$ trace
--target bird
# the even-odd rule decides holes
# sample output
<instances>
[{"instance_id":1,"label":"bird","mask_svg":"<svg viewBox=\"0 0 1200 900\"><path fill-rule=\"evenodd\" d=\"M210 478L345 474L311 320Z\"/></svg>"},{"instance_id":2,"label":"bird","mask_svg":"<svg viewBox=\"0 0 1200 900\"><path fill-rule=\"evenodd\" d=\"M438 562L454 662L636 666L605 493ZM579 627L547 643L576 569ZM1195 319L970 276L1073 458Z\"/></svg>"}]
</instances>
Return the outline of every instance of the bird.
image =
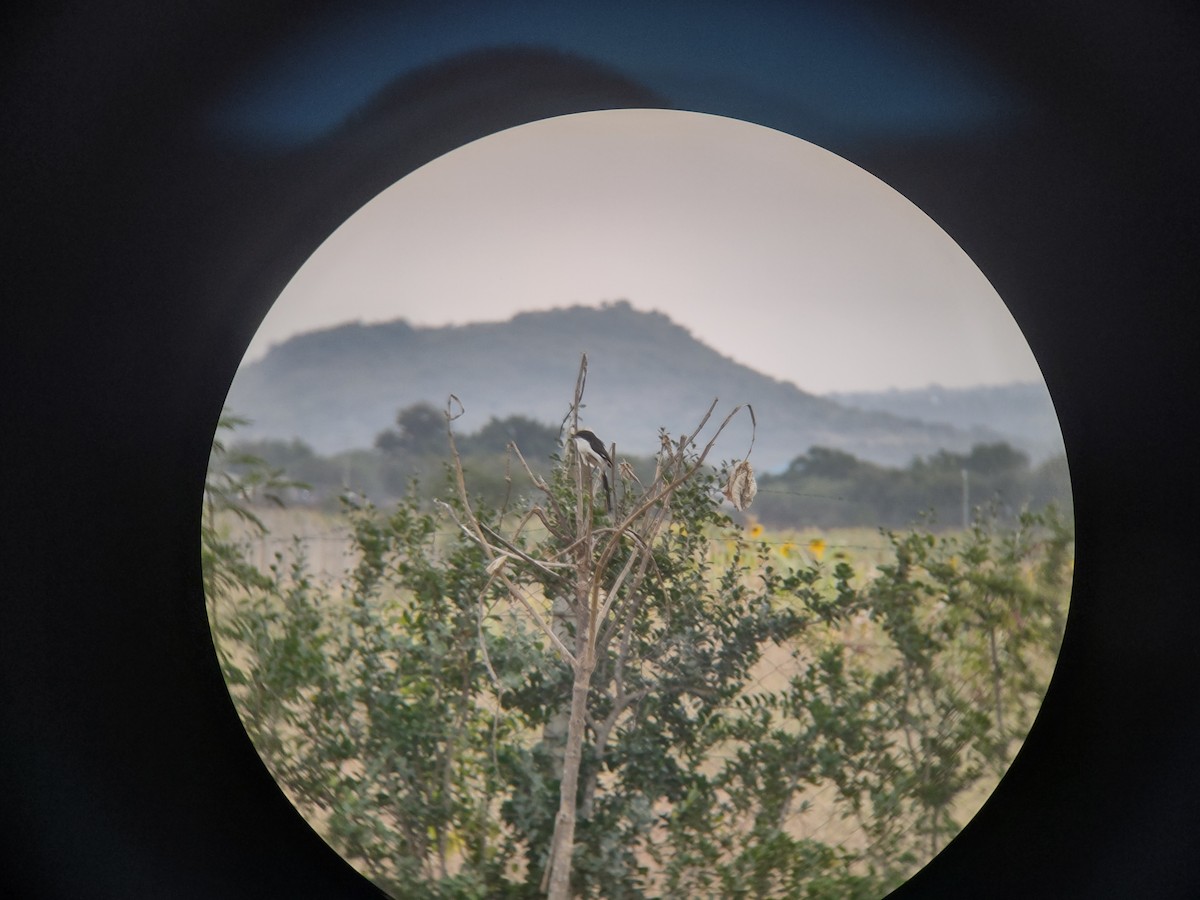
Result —
<instances>
[{"instance_id":1,"label":"bird","mask_svg":"<svg viewBox=\"0 0 1200 900\"><path fill-rule=\"evenodd\" d=\"M613 464L610 456L601 440L592 431L585 429L573 431L572 436L575 448L582 458L592 467L600 468L602 476L602 483L605 493L606 509L611 512L611 492L606 472L606 468L611 468Z\"/></svg>"},{"instance_id":2,"label":"bird","mask_svg":"<svg viewBox=\"0 0 1200 900\"><path fill-rule=\"evenodd\" d=\"M573 438L577 449L585 459L595 466L605 465L611 467L612 461L603 443L592 431L584 429L573 432Z\"/></svg>"}]
</instances>

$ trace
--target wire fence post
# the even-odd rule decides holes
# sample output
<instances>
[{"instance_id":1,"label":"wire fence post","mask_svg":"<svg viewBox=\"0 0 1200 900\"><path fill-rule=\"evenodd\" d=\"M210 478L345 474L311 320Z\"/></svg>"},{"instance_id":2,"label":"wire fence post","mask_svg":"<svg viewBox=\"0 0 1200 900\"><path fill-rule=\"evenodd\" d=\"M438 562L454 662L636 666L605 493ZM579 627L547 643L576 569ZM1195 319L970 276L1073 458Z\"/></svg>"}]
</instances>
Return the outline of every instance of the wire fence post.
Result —
<instances>
[{"instance_id":1,"label":"wire fence post","mask_svg":"<svg viewBox=\"0 0 1200 900\"><path fill-rule=\"evenodd\" d=\"M965 467L961 469L962 483L962 526L964 530L968 529L970 525L969 486L969 470Z\"/></svg>"}]
</instances>

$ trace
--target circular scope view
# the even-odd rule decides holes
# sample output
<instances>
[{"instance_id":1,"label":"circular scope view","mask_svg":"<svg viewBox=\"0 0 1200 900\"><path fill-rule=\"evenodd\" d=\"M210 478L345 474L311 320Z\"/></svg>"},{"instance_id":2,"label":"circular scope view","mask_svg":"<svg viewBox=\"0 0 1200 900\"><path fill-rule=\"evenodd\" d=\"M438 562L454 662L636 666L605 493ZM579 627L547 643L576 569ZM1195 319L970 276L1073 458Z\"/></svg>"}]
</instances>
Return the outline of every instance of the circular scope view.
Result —
<instances>
[{"instance_id":1,"label":"circular scope view","mask_svg":"<svg viewBox=\"0 0 1200 900\"><path fill-rule=\"evenodd\" d=\"M233 383L208 470L202 544L209 621L231 697L263 762L311 827L367 878L393 897L882 897L933 858L981 807L1020 750L1052 676L1068 610L1074 555L1071 490L1058 420L1035 358L1000 297L957 244L913 204L855 164L785 133L717 116L662 110L613 110L552 118L489 136L421 167L361 207L298 270L263 323Z\"/></svg>"}]
</instances>

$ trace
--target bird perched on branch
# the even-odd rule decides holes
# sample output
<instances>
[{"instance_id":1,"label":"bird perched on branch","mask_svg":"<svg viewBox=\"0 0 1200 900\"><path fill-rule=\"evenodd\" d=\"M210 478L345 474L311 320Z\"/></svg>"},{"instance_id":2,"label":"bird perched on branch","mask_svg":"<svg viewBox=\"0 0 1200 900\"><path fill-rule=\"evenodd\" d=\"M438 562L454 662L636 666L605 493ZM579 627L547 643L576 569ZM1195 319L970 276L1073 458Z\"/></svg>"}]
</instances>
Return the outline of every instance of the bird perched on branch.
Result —
<instances>
[{"instance_id":1,"label":"bird perched on branch","mask_svg":"<svg viewBox=\"0 0 1200 900\"><path fill-rule=\"evenodd\" d=\"M573 432L572 437L575 448L583 460L592 468L600 468L602 476L602 483L605 494L606 509L611 512L612 505L610 484L607 478L607 470L613 467L612 460L602 441L590 430L582 429Z\"/></svg>"}]
</instances>

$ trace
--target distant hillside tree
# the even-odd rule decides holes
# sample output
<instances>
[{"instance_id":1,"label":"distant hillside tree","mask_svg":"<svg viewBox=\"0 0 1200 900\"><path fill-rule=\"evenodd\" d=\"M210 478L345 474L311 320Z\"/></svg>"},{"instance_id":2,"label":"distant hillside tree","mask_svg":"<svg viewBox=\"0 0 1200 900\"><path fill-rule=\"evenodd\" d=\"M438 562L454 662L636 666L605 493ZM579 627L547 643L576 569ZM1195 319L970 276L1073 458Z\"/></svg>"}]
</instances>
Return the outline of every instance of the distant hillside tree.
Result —
<instances>
[{"instance_id":1,"label":"distant hillside tree","mask_svg":"<svg viewBox=\"0 0 1200 900\"><path fill-rule=\"evenodd\" d=\"M539 460L547 458L557 450L560 435L557 429L522 415L513 415L501 419L493 416L478 432L465 435L459 441L461 451L465 454L501 456L507 452L509 445L514 443L520 447L529 459Z\"/></svg>"},{"instance_id":2,"label":"distant hillside tree","mask_svg":"<svg viewBox=\"0 0 1200 900\"><path fill-rule=\"evenodd\" d=\"M400 409L395 418L396 428L387 430L377 435L373 446L389 455L423 456L440 454L444 445L444 418L440 411L428 403L422 402Z\"/></svg>"},{"instance_id":3,"label":"distant hillside tree","mask_svg":"<svg viewBox=\"0 0 1200 900\"><path fill-rule=\"evenodd\" d=\"M1004 442L977 444L967 454L943 450L926 457L916 457L904 468L888 468L869 463L839 449L816 446L794 459L782 473L762 475L759 485L763 493L755 512L763 523L784 527L811 525L822 527L876 526L902 527L926 518L944 527L961 525L964 499L970 508L995 505L999 514L1011 521L1023 507L1040 508L1052 502L1065 511L1071 508L1069 483L1063 462L1050 460L1031 471L1028 455Z\"/></svg>"},{"instance_id":4,"label":"distant hillside tree","mask_svg":"<svg viewBox=\"0 0 1200 900\"><path fill-rule=\"evenodd\" d=\"M788 467L787 474L795 476L808 476L839 479L843 479L852 477L868 468L877 468L858 459L850 453L825 447L816 446L811 448L807 454L796 457Z\"/></svg>"},{"instance_id":5,"label":"distant hillside tree","mask_svg":"<svg viewBox=\"0 0 1200 900\"><path fill-rule=\"evenodd\" d=\"M1029 455L1003 442L994 443L975 445L962 462L962 467L974 472L993 475L1027 470L1030 464Z\"/></svg>"}]
</instances>

